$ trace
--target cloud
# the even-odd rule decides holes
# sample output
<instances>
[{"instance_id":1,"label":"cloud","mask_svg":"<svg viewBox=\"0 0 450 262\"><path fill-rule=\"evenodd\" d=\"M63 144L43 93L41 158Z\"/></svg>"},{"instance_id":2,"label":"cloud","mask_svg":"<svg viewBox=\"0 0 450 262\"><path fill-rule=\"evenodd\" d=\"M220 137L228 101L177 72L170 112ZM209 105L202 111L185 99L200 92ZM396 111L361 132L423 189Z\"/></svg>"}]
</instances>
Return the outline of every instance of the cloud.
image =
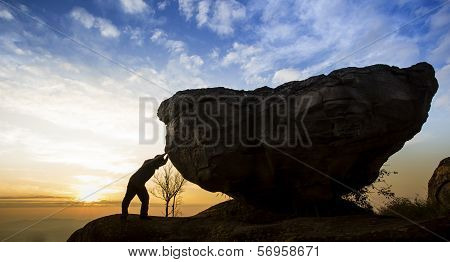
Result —
<instances>
[{"instance_id":1,"label":"cloud","mask_svg":"<svg viewBox=\"0 0 450 262\"><path fill-rule=\"evenodd\" d=\"M160 29L156 29L150 38L152 42L154 42L164 46L165 47L171 52L169 53L175 54L184 53L186 49L186 45L183 41L177 40L169 39L167 34L163 31Z\"/></svg>"},{"instance_id":2,"label":"cloud","mask_svg":"<svg viewBox=\"0 0 450 262\"><path fill-rule=\"evenodd\" d=\"M175 40L170 40L170 39L165 42L165 46L172 52L174 53L178 53L182 52L186 49L185 47L185 43L183 41Z\"/></svg>"},{"instance_id":3,"label":"cloud","mask_svg":"<svg viewBox=\"0 0 450 262\"><path fill-rule=\"evenodd\" d=\"M172 39L168 37L167 33L160 29L156 29L153 33L150 38L151 41L166 48L169 52L170 55L166 70L167 70L166 74L171 75L175 74L181 77L185 77L192 80L192 76L197 77L201 73L200 69L204 62L200 56L188 54L187 46L183 41ZM203 80L199 79L194 80L199 86L206 86ZM168 80L172 78L168 78Z\"/></svg>"},{"instance_id":4,"label":"cloud","mask_svg":"<svg viewBox=\"0 0 450 262\"><path fill-rule=\"evenodd\" d=\"M0 19L9 20L7 21L12 20L14 19L14 17L9 10L5 9L0 9Z\"/></svg>"},{"instance_id":5,"label":"cloud","mask_svg":"<svg viewBox=\"0 0 450 262\"><path fill-rule=\"evenodd\" d=\"M212 11L212 15L209 19L205 24L212 30L221 35L230 35L234 33L234 29L233 27L234 23L245 18L246 14L245 6L236 1L232 0L225 1L225 0L215 1L215 3Z\"/></svg>"},{"instance_id":6,"label":"cloud","mask_svg":"<svg viewBox=\"0 0 450 262\"><path fill-rule=\"evenodd\" d=\"M197 26L200 27L206 26L214 32L221 36L228 36L234 34L234 24L242 20L246 17L246 7L240 3L234 0L203 0L199 1L187 0L179 0L179 8L181 12L186 18L186 20L190 20L195 15Z\"/></svg>"},{"instance_id":7,"label":"cloud","mask_svg":"<svg viewBox=\"0 0 450 262\"><path fill-rule=\"evenodd\" d=\"M18 46L17 43L17 36L14 34L10 34L6 35L0 36L0 47L4 48L4 50L8 50L10 52L17 55L28 55L32 53L31 51L24 48Z\"/></svg>"},{"instance_id":8,"label":"cloud","mask_svg":"<svg viewBox=\"0 0 450 262\"><path fill-rule=\"evenodd\" d=\"M220 54L220 50L217 48L213 48L210 54L209 55L210 58L214 60L217 60L219 58Z\"/></svg>"},{"instance_id":9,"label":"cloud","mask_svg":"<svg viewBox=\"0 0 450 262\"><path fill-rule=\"evenodd\" d=\"M120 2L124 12L130 14L135 14L147 12L149 10L149 6L142 0L120 0Z\"/></svg>"},{"instance_id":10,"label":"cloud","mask_svg":"<svg viewBox=\"0 0 450 262\"><path fill-rule=\"evenodd\" d=\"M265 77L261 76L261 72L266 72L272 69L271 64L266 61L262 61L266 57L262 54L264 49L256 45L248 45L235 42L233 46L223 58L221 64L224 66L228 66L234 64L238 64L243 71L244 78L247 83L263 84L269 80Z\"/></svg>"},{"instance_id":11,"label":"cloud","mask_svg":"<svg viewBox=\"0 0 450 262\"><path fill-rule=\"evenodd\" d=\"M72 70L66 73L59 69L75 68L79 70L80 67L66 62L53 62L40 58L44 60L35 64L5 67L1 70L0 74L4 80L0 87L5 96L0 99L3 109L26 115L30 115L68 129L87 131L105 137L118 140L138 141L135 133L129 132L138 124L134 121L130 121L126 115L138 114L136 104L138 100L124 90L109 90L101 83L107 79L101 78L90 83L85 79L72 79L66 76L74 76ZM110 110L116 102L122 105L120 114ZM48 102L42 105L42 101ZM49 64L44 65L44 61ZM78 74L77 78L82 77Z\"/></svg>"},{"instance_id":12,"label":"cloud","mask_svg":"<svg viewBox=\"0 0 450 262\"><path fill-rule=\"evenodd\" d=\"M101 18L96 18L96 24L97 28L100 30L102 36L106 37L110 37L114 38L119 36L120 35L120 31L108 20Z\"/></svg>"},{"instance_id":13,"label":"cloud","mask_svg":"<svg viewBox=\"0 0 450 262\"><path fill-rule=\"evenodd\" d=\"M210 8L211 2L208 0L202 0L204 1L200 1L198 5L198 12L196 18L198 26L202 26L209 20L208 15Z\"/></svg>"},{"instance_id":14,"label":"cloud","mask_svg":"<svg viewBox=\"0 0 450 262\"><path fill-rule=\"evenodd\" d=\"M192 55L190 56L185 54L181 54L179 58L180 64L182 64L186 69L194 71L198 71L198 70L204 63L204 61L197 55Z\"/></svg>"},{"instance_id":15,"label":"cloud","mask_svg":"<svg viewBox=\"0 0 450 262\"><path fill-rule=\"evenodd\" d=\"M163 31L160 29L156 29L153 33L150 39L154 42L163 41L166 39L167 39L167 34Z\"/></svg>"},{"instance_id":16,"label":"cloud","mask_svg":"<svg viewBox=\"0 0 450 262\"><path fill-rule=\"evenodd\" d=\"M448 64L436 71L436 77L438 81L439 85L438 95L434 98L434 102L433 105L437 107L439 109L446 109L450 110L450 64Z\"/></svg>"},{"instance_id":17,"label":"cloud","mask_svg":"<svg viewBox=\"0 0 450 262\"><path fill-rule=\"evenodd\" d=\"M192 17L195 11L195 6L196 0L180 0L178 1L179 5L179 9L186 18L188 20Z\"/></svg>"},{"instance_id":18,"label":"cloud","mask_svg":"<svg viewBox=\"0 0 450 262\"><path fill-rule=\"evenodd\" d=\"M85 27L89 29L93 27L96 19L94 19L96 18L84 9L79 7L76 7L71 11L70 16L74 19L78 21Z\"/></svg>"},{"instance_id":19,"label":"cloud","mask_svg":"<svg viewBox=\"0 0 450 262\"><path fill-rule=\"evenodd\" d=\"M150 38L151 41L158 44L162 45L168 49L172 54L183 53L186 49L186 45L183 41L177 40L169 39L167 34L163 31L160 29L156 29Z\"/></svg>"},{"instance_id":20,"label":"cloud","mask_svg":"<svg viewBox=\"0 0 450 262\"><path fill-rule=\"evenodd\" d=\"M396 25L402 24L406 18L393 18L384 14L375 6L367 6L355 3L350 5L348 1L285 1L267 0L265 1L251 1L246 8L249 19L256 22L247 27L248 33L246 38L236 42L223 56L221 64L225 66L232 64L239 65L245 82L252 85L264 85L273 80L275 72L287 68L295 68L302 73L303 78L322 73L328 73L334 69L347 66L365 66L376 63L382 63L400 66L408 66L419 61L420 53L417 38L395 33L372 45L367 46L381 36L392 30L396 29ZM357 49L365 46L369 47L354 53Z\"/></svg>"},{"instance_id":21,"label":"cloud","mask_svg":"<svg viewBox=\"0 0 450 262\"><path fill-rule=\"evenodd\" d=\"M0 34L0 47L4 52L0 52L0 93L0 114L3 118L0 122L0 154L4 157L14 152L15 156L40 163L52 163L56 167L70 165L72 169L101 170L113 173L129 171L136 166L136 159L142 159L154 150L163 148L164 125L155 118L156 130L151 130L153 136L159 136L156 143L148 146L138 145L139 131L139 97L144 96L157 97L159 102L165 94L161 93L156 85L175 91L184 87L195 88L208 86L200 76L200 69L204 62L200 56L187 52L184 42L169 38L163 30L154 32L151 39L166 47L170 54L168 64L157 69L136 63L133 70L139 74L153 80L156 84L151 84L137 76L124 71L93 55L79 52L75 61L43 48L40 44L50 36L31 33L26 39L20 34L4 33ZM88 27L95 28L96 18L81 11L72 14ZM36 38L34 49L28 50L27 41L30 36ZM62 45L67 47L66 52L76 52L71 45ZM102 53L111 57L114 51L103 50ZM153 105L149 113L154 114L158 105Z\"/></svg>"},{"instance_id":22,"label":"cloud","mask_svg":"<svg viewBox=\"0 0 450 262\"><path fill-rule=\"evenodd\" d=\"M80 60L89 61L84 64L75 63L52 54L32 53L33 61L27 60L32 55L0 55L0 91L2 95L0 99L0 153L3 159L12 153L24 161L30 160L40 163L50 163L59 164L52 167L72 165L71 169L102 170L112 173L127 172L135 168L137 158L148 156L149 152L139 152L140 148L145 151L163 147L164 126L155 118L156 130L152 135L159 136L158 142L150 146L139 146L139 96L152 96L161 99L162 94L158 94L156 87L109 64L99 64L95 57ZM135 70L168 89L166 76L161 72L141 67ZM145 92L141 91L141 86L145 86ZM99 73L96 68L103 68ZM154 114L153 110L147 114ZM171 77L176 79L177 75Z\"/></svg>"},{"instance_id":23,"label":"cloud","mask_svg":"<svg viewBox=\"0 0 450 262\"><path fill-rule=\"evenodd\" d=\"M436 78L437 78L439 83L440 89L444 89L450 91L450 63L437 70L436 74Z\"/></svg>"},{"instance_id":24,"label":"cloud","mask_svg":"<svg viewBox=\"0 0 450 262\"><path fill-rule=\"evenodd\" d=\"M223 64L226 66L234 63L237 64L243 64L245 60L247 60L254 56L259 54L262 52L262 48L260 48L255 45L249 45L241 44L237 42L235 42L232 47L223 59Z\"/></svg>"},{"instance_id":25,"label":"cloud","mask_svg":"<svg viewBox=\"0 0 450 262\"><path fill-rule=\"evenodd\" d=\"M70 16L71 18L81 23L85 28L89 29L94 28L98 29L103 37L111 38L115 38L120 35L120 31L109 20L102 18L94 16L81 7L76 7L71 11Z\"/></svg>"},{"instance_id":26,"label":"cloud","mask_svg":"<svg viewBox=\"0 0 450 262\"><path fill-rule=\"evenodd\" d=\"M446 6L444 6L437 12L431 16L430 21L430 25L432 30L447 26L450 22L450 8L447 4Z\"/></svg>"},{"instance_id":27,"label":"cloud","mask_svg":"<svg viewBox=\"0 0 450 262\"><path fill-rule=\"evenodd\" d=\"M437 108L449 108L450 106L450 95L448 94L444 94L446 95L441 95L436 98L434 104Z\"/></svg>"},{"instance_id":28,"label":"cloud","mask_svg":"<svg viewBox=\"0 0 450 262\"><path fill-rule=\"evenodd\" d=\"M435 48L430 52L429 57L431 61L438 63L450 63L450 55L449 57L450 51L450 35L445 35L437 44L436 48Z\"/></svg>"},{"instance_id":29,"label":"cloud","mask_svg":"<svg viewBox=\"0 0 450 262\"><path fill-rule=\"evenodd\" d=\"M19 8L24 12L28 12L29 10L27 6L23 4L19 4Z\"/></svg>"},{"instance_id":30,"label":"cloud","mask_svg":"<svg viewBox=\"0 0 450 262\"><path fill-rule=\"evenodd\" d=\"M272 81L275 85L282 84L286 82L298 80L302 80L303 79L303 75L302 72L296 69L290 68L286 68L276 71L274 74Z\"/></svg>"},{"instance_id":31,"label":"cloud","mask_svg":"<svg viewBox=\"0 0 450 262\"><path fill-rule=\"evenodd\" d=\"M130 26L126 26L123 32L129 35L131 41L133 41L133 43L139 46L143 46L145 39L145 34L141 28L134 28Z\"/></svg>"},{"instance_id":32,"label":"cloud","mask_svg":"<svg viewBox=\"0 0 450 262\"><path fill-rule=\"evenodd\" d=\"M102 141L89 138L74 137L67 139L64 137L42 133L35 129L14 126L0 122L1 131L0 132L0 146L12 149L16 152L22 150L31 156L31 160L39 162L52 163L60 163L60 164L81 166L88 169L105 171L113 173L118 173L133 171L133 160L131 156L126 156L123 152L129 150L125 147L106 144Z\"/></svg>"},{"instance_id":33,"label":"cloud","mask_svg":"<svg viewBox=\"0 0 450 262\"><path fill-rule=\"evenodd\" d=\"M161 10L165 10L169 5L171 0L162 0L158 2L157 5L158 9Z\"/></svg>"}]
</instances>

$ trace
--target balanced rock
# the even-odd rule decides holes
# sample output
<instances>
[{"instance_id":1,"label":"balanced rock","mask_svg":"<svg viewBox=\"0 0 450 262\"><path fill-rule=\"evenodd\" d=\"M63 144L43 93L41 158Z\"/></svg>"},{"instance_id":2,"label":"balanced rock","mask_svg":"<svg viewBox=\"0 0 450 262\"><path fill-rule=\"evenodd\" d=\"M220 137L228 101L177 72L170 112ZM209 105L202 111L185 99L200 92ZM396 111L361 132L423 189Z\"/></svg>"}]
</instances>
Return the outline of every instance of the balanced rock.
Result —
<instances>
[{"instance_id":1,"label":"balanced rock","mask_svg":"<svg viewBox=\"0 0 450 262\"><path fill-rule=\"evenodd\" d=\"M444 208L450 209L450 157L443 159L435 170L428 184L428 202L435 204Z\"/></svg>"},{"instance_id":2,"label":"balanced rock","mask_svg":"<svg viewBox=\"0 0 450 262\"><path fill-rule=\"evenodd\" d=\"M438 85L433 67L426 63L421 63L402 69L385 65L375 65L363 68L345 68L334 71L329 74L312 77L306 80L289 82L275 88L264 87L249 91L227 89L222 87L180 91L160 105L157 116L166 124L166 151L174 165L186 179L209 191L222 192L236 199L260 206L275 207L280 206L289 207L332 202L344 194L361 188L374 182L378 176L380 168L390 156L401 149L406 142L419 132L428 115L432 98L437 91Z\"/></svg>"}]
</instances>

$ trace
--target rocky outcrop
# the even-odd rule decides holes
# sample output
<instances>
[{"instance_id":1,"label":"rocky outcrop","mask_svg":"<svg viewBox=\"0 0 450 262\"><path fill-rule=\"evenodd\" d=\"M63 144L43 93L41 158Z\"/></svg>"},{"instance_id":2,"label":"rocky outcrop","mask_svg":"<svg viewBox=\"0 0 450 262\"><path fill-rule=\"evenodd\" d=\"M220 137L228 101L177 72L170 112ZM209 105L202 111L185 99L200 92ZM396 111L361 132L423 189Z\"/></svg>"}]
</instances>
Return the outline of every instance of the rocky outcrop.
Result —
<instances>
[{"instance_id":1,"label":"rocky outcrop","mask_svg":"<svg viewBox=\"0 0 450 262\"><path fill-rule=\"evenodd\" d=\"M428 201L433 204L450 210L450 157L449 157L442 160L434 172L428 184Z\"/></svg>"},{"instance_id":2,"label":"rocky outcrop","mask_svg":"<svg viewBox=\"0 0 450 262\"><path fill-rule=\"evenodd\" d=\"M313 204L329 203L353 189L359 189L375 181L384 162L418 132L427 118L432 98L438 89L433 67L425 62L410 67L402 69L385 65L376 65L363 68L347 68L334 71L328 75L319 75L303 81L293 81L274 88L263 87L252 91L239 91L219 87L206 89L181 91L162 103L158 111L158 116L167 126L166 149L172 162L186 179L209 191L226 193L234 198L259 206L287 208Z\"/></svg>"},{"instance_id":3,"label":"rocky outcrop","mask_svg":"<svg viewBox=\"0 0 450 262\"><path fill-rule=\"evenodd\" d=\"M265 212L244 206L235 201L229 201L215 206L193 217L168 218L158 217L153 217L149 220L142 220L136 215L130 215L127 221L120 220L120 215L114 215L100 218L91 222L71 235L68 241L105 241L109 242L120 241L166 241L170 242L175 241L296 241L300 242L305 241L442 241L450 238L450 216L423 220L417 220L415 225L402 218L378 216L373 214L329 217L293 217Z\"/></svg>"}]
</instances>

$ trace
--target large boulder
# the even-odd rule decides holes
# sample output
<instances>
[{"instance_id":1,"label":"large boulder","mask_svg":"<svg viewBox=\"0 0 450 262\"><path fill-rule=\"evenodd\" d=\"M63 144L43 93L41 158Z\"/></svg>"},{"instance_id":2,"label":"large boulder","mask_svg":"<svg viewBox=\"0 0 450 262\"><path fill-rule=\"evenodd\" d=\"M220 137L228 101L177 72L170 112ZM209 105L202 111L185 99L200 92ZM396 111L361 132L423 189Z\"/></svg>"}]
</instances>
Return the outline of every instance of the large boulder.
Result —
<instances>
[{"instance_id":1,"label":"large boulder","mask_svg":"<svg viewBox=\"0 0 450 262\"><path fill-rule=\"evenodd\" d=\"M275 88L264 87L249 91L227 89L222 87L180 91L160 105L157 116L166 124L166 149L172 162L186 179L209 191L226 193L234 198L258 205L272 207L278 206L289 207L332 202L343 194L359 189L374 182L378 176L380 168L390 156L401 149L406 142L419 132L428 115L432 98L437 91L438 85L433 67L425 62L403 69L384 65L375 65L363 68L345 68L334 71L329 74L312 77L306 80L289 82Z\"/></svg>"},{"instance_id":2,"label":"large boulder","mask_svg":"<svg viewBox=\"0 0 450 262\"><path fill-rule=\"evenodd\" d=\"M433 204L440 206L447 209L450 209L450 157L443 159L435 170L428 184L428 201Z\"/></svg>"}]
</instances>

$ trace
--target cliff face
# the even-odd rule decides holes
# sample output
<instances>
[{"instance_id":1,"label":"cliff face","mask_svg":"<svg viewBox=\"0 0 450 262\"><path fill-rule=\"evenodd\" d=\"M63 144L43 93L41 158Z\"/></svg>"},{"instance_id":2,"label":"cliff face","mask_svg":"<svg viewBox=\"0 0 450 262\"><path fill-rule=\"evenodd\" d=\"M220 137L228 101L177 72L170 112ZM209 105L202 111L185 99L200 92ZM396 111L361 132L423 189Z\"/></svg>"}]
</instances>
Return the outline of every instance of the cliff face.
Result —
<instances>
[{"instance_id":1,"label":"cliff face","mask_svg":"<svg viewBox=\"0 0 450 262\"><path fill-rule=\"evenodd\" d=\"M141 220L135 215L131 215L126 222L121 220L119 215L113 215L94 220L72 234L68 241L105 241L109 242L122 241L442 241L442 239L403 219L390 217L382 217L371 214L365 214L349 216L323 217L298 217L269 213L246 206L233 201L228 201L215 206L193 217L177 218L170 218L154 217L150 220ZM419 224L445 238L450 239L450 216L424 221L419 221Z\"/></svg>"},{"instance_id":2,"label":"cliff face","mask_svg":"<svg viewBox=\"0 0 450 262\"><path fill-rule=\"evenodd\" d=\"M321 75L302 81L289 82L273 89L266 87L250 91L242 91L220 88L181 91L162 103L158 111L158 116L167 126L166 149L172 162L186 179L209 191L221 192L261 207L300 206L307 204L329 202L348 192L350 187L357 190L376 180L380 168L389 157L403 147L404 143L418 133L426 120L432 99L438 88L433 67L425 62L406 68L377 65L362 68L346 68L334 71L327 76Z\"/></svg>"},{"instance_id":3,"label":"cliff face","mask_svg":"<svg viewBox=\"0 0 450 262\"><path fill-rule=\"evenodd\" d=\"M450 156L441 161L436 169L433 174L428 184L428 201L442 208L450 209Z\"/></svg>"}]
</instances>

